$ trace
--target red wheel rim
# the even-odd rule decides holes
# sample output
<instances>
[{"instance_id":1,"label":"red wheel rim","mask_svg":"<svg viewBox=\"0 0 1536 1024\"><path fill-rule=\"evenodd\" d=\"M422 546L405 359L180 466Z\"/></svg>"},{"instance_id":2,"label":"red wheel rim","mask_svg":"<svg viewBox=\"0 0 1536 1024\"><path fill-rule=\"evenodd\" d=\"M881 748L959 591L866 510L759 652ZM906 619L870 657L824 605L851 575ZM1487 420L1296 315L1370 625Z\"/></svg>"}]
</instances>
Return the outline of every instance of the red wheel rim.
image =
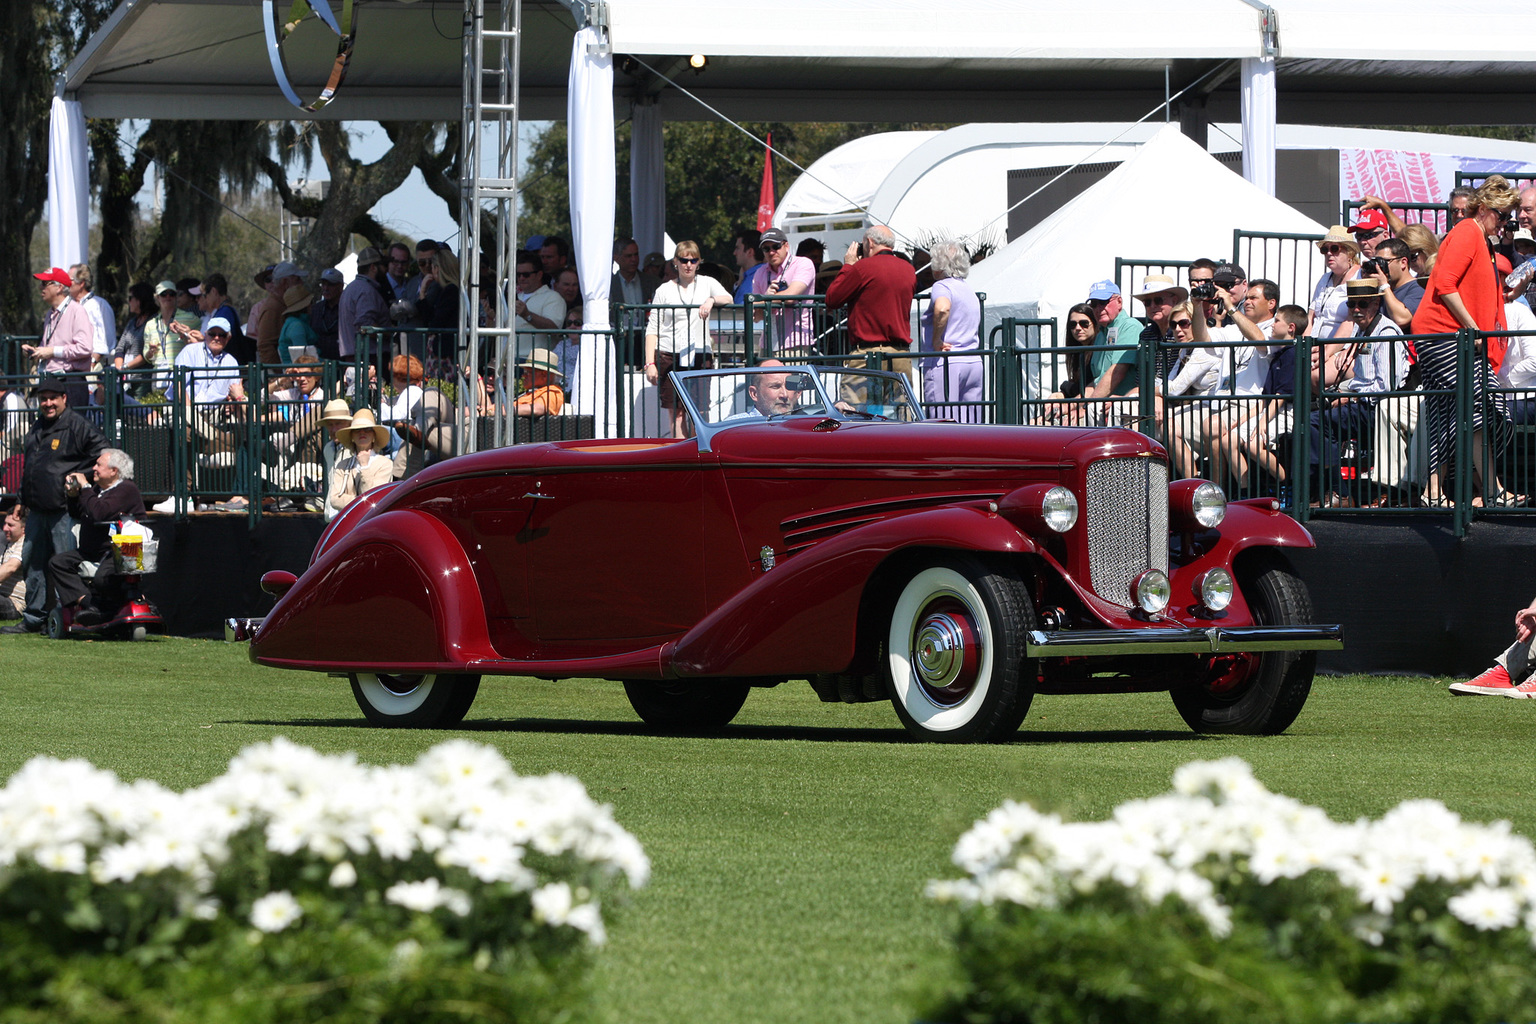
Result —
<instances>
[{"instance_id":1,"label":"red wheel rim","mask_svg":"<svg viewBox=\"0 0 1536 1024\"><path fill-rule=\"evenodd\" d=\"M1228 695L1239 689L1246 684L1257 670L1259 662L1259 656L1251 653L1214 656L1210 662L1205 687L1211 694Z\"/></svg>"},{"instance_id":2,"label":"red wheel rim","mask_svg":"<svg viewBox=\"0 0 1536 1024\"><path fill-rule=\"evenodd\" d=\"M910 655L914 678L930 701L941 706L951 706L960 703L972 692L978 680L983 646L973 612L968 606L953 596L943 595L930 600L917 616L913 629Z\"/></svg>"}]
</instances>

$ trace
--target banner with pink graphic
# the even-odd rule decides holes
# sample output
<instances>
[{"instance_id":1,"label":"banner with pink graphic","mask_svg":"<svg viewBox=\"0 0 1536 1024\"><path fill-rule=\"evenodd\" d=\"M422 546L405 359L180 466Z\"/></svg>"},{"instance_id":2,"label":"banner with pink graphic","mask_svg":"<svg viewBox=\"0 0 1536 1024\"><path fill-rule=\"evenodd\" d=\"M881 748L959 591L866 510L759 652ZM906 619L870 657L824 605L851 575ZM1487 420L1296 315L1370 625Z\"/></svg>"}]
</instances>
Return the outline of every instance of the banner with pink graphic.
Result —
<instances>
[{"instance_id":1,"label":"banner with pink graphic","mask_svg":"<svg viewBox=\"0 0 1536 1024\"><path fill-rule=\"evenodd\" d=\"M1340 198L1357 201L1366 196L1375 196L1391 204L1412 203L1444 204L1455 185L1458 171L1477 173L1501 173L1513 179L1529 179L1533 172L1532 166L1519 161L1464 157L1449 154L1377 149L1340 149ZM1404 211L1404 219L1411 224L1422 219L1433 226L1436 218L1428 211Z\"/></svg>"}]
</instances>

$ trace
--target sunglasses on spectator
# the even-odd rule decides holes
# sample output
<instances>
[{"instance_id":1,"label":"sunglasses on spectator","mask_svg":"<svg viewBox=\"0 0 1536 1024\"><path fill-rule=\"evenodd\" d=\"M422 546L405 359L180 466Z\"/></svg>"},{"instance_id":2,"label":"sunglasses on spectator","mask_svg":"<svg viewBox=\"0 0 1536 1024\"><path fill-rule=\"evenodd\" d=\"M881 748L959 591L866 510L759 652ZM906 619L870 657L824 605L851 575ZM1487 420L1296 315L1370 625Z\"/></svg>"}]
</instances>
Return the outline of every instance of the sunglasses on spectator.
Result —
<instances>
[{"instance_id":1,"label":"sunglasses on spectator","mask_svg":"<svg viewBox=\"0 0 1536 1024\"><path fill-rule=\"evenodd\" d=\"M1106 306L1110 300L1104 299L1088 299L1088 305L1095 308L1101 308Z\"/></svg>"},{"instance_id":2,"label":"sunglasses on spectator","mask_svg":"<svg viewBox=\"0 0 1536 1024\"><path fill-rule=\"evenodd\" d=\"M538 270L531 270L526 272L518 271L515 275L520 278L539 276L542 272Z\"/></svg>"},{"instance_id":3,"label":"sunglasses on spectator","mask_svg":"<svg viewBox=\"0 0 1536 1024\"><path fill-rule=\"evenodd\" d=\"M700 259L697 257L676 257L678 264L686 264L690 265L699 263Z\"/></svg>"},{"instance_id":4,"label":"sunglasses on spectator","mask_svg":"<svg viewBox=\"0 0 1536 1024\"><path fill-rule=\"evenodd\" d=\"M779 243L775 242L762 242L760 248L765 252L771 252L779 250L783 246Z\"/></svg>"},{"instance_id":5,"label":"sunglasses on spectator","mask_svg":"<svg viewBox=\"0 0 1536 1024\"><path fill-rule=\"evenodd\" d=\"M1092 328L1094 325L1093 321L1085 319L1069 319L1068 324L1069 328Z\"/></svg>"},{"instance_id":6,"label":"sunglasses on spectator","mask_svg":"<svg viewBox=\"0 0 1536 1024\"><path fill-rule=\"evenodd\" d=\"M1373 298L1366 299L1351 299L1347 300L1346 304L1349 309L1360 309L1367 308L1370 304L1380 300Z\"/></svg>"},{"instance_id":7,"label":"sunglasses on spectator","mask_svg":"<svg viewBox=\"0 0 1536 1024\"><path fill-rule=\"evenodd\" d=\"M1172 326L1177 329L1188 330L1192 328L1192 321L1189 319L1172 321Z\"/></svg>"},{"instance_id":8,"label":"sunglasses on spectator","mask_svg":"<svg viewBox=\"0 0 1536 1024\"><path fill-rule=\"evenodd\" d=\"M1326 255L1331 256L1344 252L1352 252L1352 250L1340 245L1334 245L1324 246L1321 251Z\"/></svg>"}]
</instances>

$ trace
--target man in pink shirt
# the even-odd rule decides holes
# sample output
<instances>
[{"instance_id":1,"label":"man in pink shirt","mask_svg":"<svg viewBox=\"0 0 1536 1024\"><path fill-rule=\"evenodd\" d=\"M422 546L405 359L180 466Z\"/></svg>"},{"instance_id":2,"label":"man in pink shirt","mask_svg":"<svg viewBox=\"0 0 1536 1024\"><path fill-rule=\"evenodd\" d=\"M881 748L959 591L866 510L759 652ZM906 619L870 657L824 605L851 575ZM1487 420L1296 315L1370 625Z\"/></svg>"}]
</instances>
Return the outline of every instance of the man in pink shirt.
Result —
<instances>
[{"instance_id":1,"label":"man in pink shirt","mask_svg":"<svg viewBox=\"0 0 1536 1024\"><path fill-rule=\"evenodd\" d=\"M55 267L46 272L33 275L39 280L42 299L50 308L45 317L39 345L22 345L22 351L27 358L40 362L42 372L68 374L67 395L70 404L83 408L89 404L89 389L83 376L91 368L95 328L85 307L70 297L71 278L63 268Z\"/></svg>"},{"instance_id":2,"label":"man in pink shirt","mask_svg":"<svg viewBox=\"0 0 1536 1024\"><path fill-rule=\"evenodd\" d=\"M792 296L805 295L813 289L816 278L816 266L809 258L789 255L786 234L777 228L771 228L761 234L759 246L765 261L752 270L750 294L775 299L787 299ZM773 302L769 326L759 347L760 353L796 356L807 355L814 342L811 307L808 302ZM761 319L760 310L754 317Z\"/></svg>"}]
</instances>

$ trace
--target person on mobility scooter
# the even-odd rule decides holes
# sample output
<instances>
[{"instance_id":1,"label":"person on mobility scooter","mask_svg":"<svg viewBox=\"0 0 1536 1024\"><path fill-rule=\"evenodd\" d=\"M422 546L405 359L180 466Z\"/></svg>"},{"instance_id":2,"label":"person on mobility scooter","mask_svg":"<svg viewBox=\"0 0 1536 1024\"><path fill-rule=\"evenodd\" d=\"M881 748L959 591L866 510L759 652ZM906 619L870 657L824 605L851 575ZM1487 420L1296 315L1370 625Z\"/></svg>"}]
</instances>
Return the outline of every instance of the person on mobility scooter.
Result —
<instances>
[{"instance_id":1,"label":"person on mobility scooter","mask_svg":"<svg viewBox=\"0 0 1536 1024\"><path fill-rule=\"evenodd\" d=\"M74 550L55 553L48 562L47 573L60 605L49 618L49 634L61 637L73 627L91 628L113 624L137 598L134 585L138 577L119 573L112 535L120 521L144 515L145 509L140 491L132 479L134 468L133 459L121 449L107 448L100 453L92 469L93 485L83 473L72 472L64 479L72 516L80 523L78 545ZM89 585L81 573L83 563L96 563Z\"/></svg>"}]
</instances>

